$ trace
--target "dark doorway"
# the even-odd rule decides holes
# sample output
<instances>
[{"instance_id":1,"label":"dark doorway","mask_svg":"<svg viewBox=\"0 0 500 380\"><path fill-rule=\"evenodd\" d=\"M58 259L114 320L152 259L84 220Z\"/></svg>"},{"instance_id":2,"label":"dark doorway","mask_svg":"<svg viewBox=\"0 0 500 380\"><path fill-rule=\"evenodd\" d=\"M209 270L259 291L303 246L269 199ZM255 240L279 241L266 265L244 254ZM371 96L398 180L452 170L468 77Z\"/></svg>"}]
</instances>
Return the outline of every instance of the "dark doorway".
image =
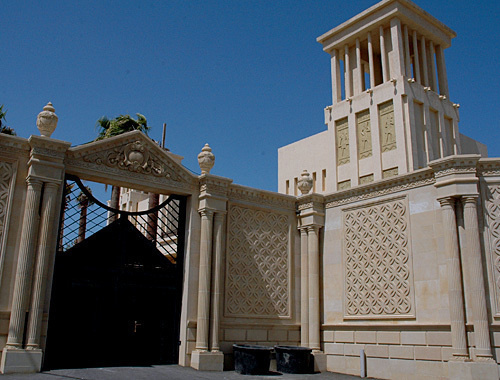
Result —
<instances>
[{"instance_id":1,"label":"dark doorway","mask_svg":"<svg viewBox=\"0 0 500 380\"><path fill-rule=\"evenodd\" d=\"M130 215L123 213L119 219L65 251L60 251L56 254L47 340L44 363L44 369L164 364L177 363L182 285L183 228L176 228L176 251L173 258L158 251L158 241L148 238L129 221ZM185 199L178 196L178 227L184 227Z\"/></svg>"}]
</instances>

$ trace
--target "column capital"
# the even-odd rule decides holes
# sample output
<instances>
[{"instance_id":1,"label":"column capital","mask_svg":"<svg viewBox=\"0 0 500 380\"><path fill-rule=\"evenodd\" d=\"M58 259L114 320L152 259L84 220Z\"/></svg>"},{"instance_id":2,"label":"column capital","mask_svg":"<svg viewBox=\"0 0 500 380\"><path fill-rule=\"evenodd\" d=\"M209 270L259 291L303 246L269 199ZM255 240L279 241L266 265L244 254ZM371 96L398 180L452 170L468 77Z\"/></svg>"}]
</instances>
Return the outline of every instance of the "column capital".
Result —
<instances>
[{"instance_id":1,"label":"column capital","mask_svg":"<svg viewBox=\"0 0 500 380\"><path fill-rule=\"evenodd\" d=\"M306 226L308 232L313 232L313 231L317 233L319 232L319 230L322 226L315 224L310 225Z\"/></svg>"},{"instance_id":2,"label":"column capital","mask_svg":"<svg viewBox=\"0 0 500 380\"><path fill-rule=\"evenodd\" d=\"M200 209L198 211L201 217L211 218L213 215L215 211L214 209L204 208Z\"/></svg>"},{"instance_id":3,"label":"column capital","mask_svg":"<svg viewBox=\"0 0 500 380\"><path fill-rule=\"evenodd\" d=\"M26 181L28 185L28 186L37 187L41 187L43 184L43 180L40 178L35 176L29 175L26 177Z\"/></svg>"},{"instance_id":4,"label":"column capital","mask_svg":"<svg viewBox=\"0 0 500 380\"><path fill-rule=\"evenodd\" d=\"M440 204L441 207L444 208L449 207L453 207L455 204L455 198L453 197L445 197L437 199Z\"/></svg>"},{"instance_id":5,"label":"column capital","mask_svg":"<svg viewBox=\"0 0 500 380\"><path fill-rule=\"evenodd\" d=\"M299 232L303 235L307 235L308 227L306 226L299 226L298 228Z\"/></svg>"},{"instance_id":6,"label":"column capital","mask_svg":"<svg viewBox=\"0 0 500 380\"><path fill-rule=\"evenodd\" d=\"M464 206L464 207L469 205L470 206L477 206L478 195L467 195L461 197L461 201Z\"/></svg>"}]
</instances>

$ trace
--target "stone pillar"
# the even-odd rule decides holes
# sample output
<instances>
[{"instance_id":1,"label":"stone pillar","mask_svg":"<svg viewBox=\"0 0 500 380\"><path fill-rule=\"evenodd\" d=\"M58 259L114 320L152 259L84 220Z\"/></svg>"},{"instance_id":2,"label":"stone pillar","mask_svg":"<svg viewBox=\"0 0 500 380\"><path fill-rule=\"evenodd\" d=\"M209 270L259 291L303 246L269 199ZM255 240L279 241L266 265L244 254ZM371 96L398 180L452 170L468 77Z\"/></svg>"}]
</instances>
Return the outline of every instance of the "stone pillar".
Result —
<instances>
[{"instance_id":1,"label":"stone pillar","mask_svg":"<svg viewBox=\"0 0 500 380\"><path fill-rule=\"evenodd\" d=\"M385 44L384 28L381 25L379 29L380 41L381 59L382 67L382 71L383 81L384 83L388 81L387 59Z\"/></svg>"},{"instance_id":2,"label":"stone pillar","mask_svg":"<svg viewBox=\"0 0 500 380\"><path fill-rule=\"evenodd\" d=\"M435 92L438 92L438 86L436 78L436 74L435 53L434 44L431 40L429 43L429 47L430 57L429 56L430 62L430 77L431 75L430 81L430 85Z\"/></svg>"},{"instance_id":3,"label":"stone pillar","mask_svg":"<svg viewBox=\"0 0 500 380\"><path fill-rule=\"evenodd\" d=\"M375 74L373 56L373 46L372 41L371 34L369 31L367 35L368 43L368 52L369 66L370 84L370 88L374 89L375 85Z\"/></svg>"},{"instance_id":4,"label":"stone pillar","mask_svg":"<svg viewBox=\"0 0 500 380\"><path fill-rule=\"evenodd\" d=\"M474 342L476 347L475 354L478 359L492 359L488 318L486 300L482 261L478 227L477 204L477 196L465 196L462 198L464 214L464 225L467 244L467 255L469 256L471 265L471 281L470 288L472 304L472 312L474 320Z\"/></svg>"},{"instance_id":5,"label":"stone pillar","mask_svg":"<svg viewBox=\"0 0 500 380\"><path fill-rule=\"evenodd\" d=\"M436 48L436 58L438 77L439 86L440 94L445 96L449 99L449 91L447 77L446 67L444 54L444 50L440 44Z\"/></svg>"},{"instance_id":6,"label":"stone pillar","mask_svg":"<svg viewBox=\"0 0 500 380\"><path fill-rule=\"evenodd\" d=\"M344 50L345 50L344 57L345 81L344 79L345 85L345 97L348 98L352 96L352 92L351 73L351 69L349 53L349 47L346 43Z\"/></svg>"},{"instance_id":7,"label":"stone pillar","mask_svg":"<svg viewBox=\"0 0 500 380\"><path fill-rule=\"evenodd\" d=\"M413 41L414 61L414 66L416 78L417 83L422 84L421 80L420 69L419 54L418 49L417 30L413 31Z\"/></svg>"},{"instance_id":8,"label":"stone pillar","mask_svg":"<svg viewBox=\"0 0 500 380\"><path fill-rule=\"evenodd\" d=\"M394 18L390 20L391 31L391 35L392 49L390 73L391 77L396 77L405 75L404 56L404 51L402 33L401 23L398 18Z\"/></svg>"},{"instance_id":9,"label":"stone pillar","mask_svg":"<svg viewBox=\"0 0 500 380\"><path fill-rule=\"evenodd\" d=\"M361 58L361 50L359 38L356 38L356 55L357 77L355 83L356 83L355 94L355 95L360 94L363 90L364 92L364 69L362 65Z\"/></svg>"},{"instance_id":10,"label":"stone pillar","mask_svg":"<svg viewBox=\"0 0 500 380\"><path fill-rule=\"evenodd\" d=\"M406 24L404 27L404 35L405 55L405 72L407 77L410 78L412 77L411 66L410 50L409 41L409 37L408 28Z\"/></svg>"},{"instance_id":11,"label":"stone pillar","mask_svg":"<svg viewBox=\"0 0 500 380\"><path fill-rule=\"evenodd\" d=\"M465 326L464 305L462 286L460 258L457 230L455 207L455 199L451 197L439 198L443 217L442 223L445 240L445 247L448 263L449 310L450 312L452 343L452 354L455 360L465 360L469 359L467 346Z\"/></svg>"},{"instance_id":12,"label":"stone pillar","mask_svg":"<svg viewBox=\"0 0 500 380\"><path fill-rule=\"evenodd\" d=\"M341 81L340 72L339 53L337 49L333 49L331 53L331 66L332 88L332 104L335 104L341 101Z\"/></svg>"},{"instance_id":13,"label":"stone pillar","mask_svg":"<svg viewBox=\"0 0 500 380\"><path fill-rule=\"evenodd\" d=\"M23 336L26 313L28 308L29 292L30 294L32 269L39 222L39 207L42 185L42 181L32 177L28 177L27 180L28 185L25 206L19 254L17 266L10 320L9 331L6 347L7 349L11 348L18 349L22 348Z\"/></svg>"},{"instance_id":14,"label":"stone pillar","mask_svg":"<svg viewBox=\"0 0 500 380\"><path fill-rule=\"evenodd\" d=\"M308 266L309 284L308 288L309 292L309 347L316 351L321 351L320 342L320 294L319 289L320 285L319 268L319 226L313 225L308 227Z\"/></svg>"},{"instance_id":15,"label":"stone pillar","mask_svg":"<svg viewBox=\"0 0 500 380\"><path fill-rule=\"evenodd\" d=\"M427 60L426 45L425 38L422 34L421 39L421 48L422 58L423 78L423 83L422 83L425 87L429 86L428 65Z\"/></svg>"},{"instance_id":16,"label":"stone pillar","mask_svg":"<svg viewBox=\"0 0 500 380\"><path fill-rule=\"evenodd\" d=\"M223 234L224 219L225 215L224 213L216 212L214 218L214 238L215 242L214 253L213 278L212 291L211 316L211 322L210 349L212 352L216 352L220 350L219 340L220 310L221 288L221 282L223 242L224 241Z\"/></svg>"},{"instance_id":17,"label":"stone pillar","mask_svg":"<svg viewBox=\"0 0 500 380\"><path fill-rule=\"evenodd\" d=\"M201 219L201 231L200 254L199 276L198 295L197 320L196 350L203 351L208 351L209 325L210 293L211 273L212 230L213 226L213 211L209 209L200 209Z\"/></svg>"},{"instance_id":18,"label":"stone pillar","mask_svg":"<svg viewBox=\"0 0 500 380\"><path fill-rule=\"evenodd\" d=\"M309 346L309 290L308 292L309 284L308 261L308 231L307 227L300 228L301 242L301 344L304 348Z\"/></svg>"},{"instance_id":19,"label":"stone pillar","mask_svg":"<svg viewBox=\"0 0 500 380\"><path fill-rule=\"evenodd\" d=\"M37 255L33 280L33 289L31 297L31 304L27 332L27 349L36 349L40 348L40 343L41 327L43 312L45 291L47 279L46 277L47 273L48 258L54 250L55 244L53 237L54 233L53 227L58 223L54 223L56 204L58 201L57 197L59 188L59 184L52 182L46 182L44 188L41 215L41 224Z\"/></svg>"}]
</instances>

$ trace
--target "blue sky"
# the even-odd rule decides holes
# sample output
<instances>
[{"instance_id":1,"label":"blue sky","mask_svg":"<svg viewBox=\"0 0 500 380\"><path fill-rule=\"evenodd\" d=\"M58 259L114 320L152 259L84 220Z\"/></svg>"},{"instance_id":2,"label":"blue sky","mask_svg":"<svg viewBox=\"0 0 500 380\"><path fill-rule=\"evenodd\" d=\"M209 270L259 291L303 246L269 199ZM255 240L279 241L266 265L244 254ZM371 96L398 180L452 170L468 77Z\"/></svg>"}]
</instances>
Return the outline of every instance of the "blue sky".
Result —
<instances>
[{"instance_id":1,"label":"blue sky","mask_svg":"<svg viewBox=\"0 0 500 380\"><path fill-rule=\"evenodd\" d=\"M259 1L53 1L44 3L2 0L2 20L0 66L1 71L0 102L7 110L7 124L23 137L38 133L35 123L36 116L48 101L52 101L59 117L58 127L52 137L78 144L93 140L97 134L94 123L102 116L114 117L120 114L144 113L152 127L151 137L160 141L163 122L167 123L167 148L185 157L184 165L199 173L196 157L206 141L210 144L216 157L213 174L232 178L235 183L277 191L277 148L324 130L323 108L331 103L330 65L329 56L315 40L320 35L377 2L375 1ZM488 145L490 156L500 156L499 110L500 96L500 76L497 69L500 53L500 28L496 19L500 12L500 1L451 1L417 0L417 4L457 32L451 48L445 50L451 101L461 104L459 131Z\"/></svg>"}]
</instances>

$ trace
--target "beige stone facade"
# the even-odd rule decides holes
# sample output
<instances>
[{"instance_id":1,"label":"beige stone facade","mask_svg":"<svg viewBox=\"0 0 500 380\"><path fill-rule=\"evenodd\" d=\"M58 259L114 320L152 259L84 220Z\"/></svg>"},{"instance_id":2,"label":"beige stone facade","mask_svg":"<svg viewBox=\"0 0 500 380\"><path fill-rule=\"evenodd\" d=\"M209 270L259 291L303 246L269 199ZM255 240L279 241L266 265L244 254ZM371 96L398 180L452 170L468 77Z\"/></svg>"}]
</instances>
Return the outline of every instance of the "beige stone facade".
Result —
<instances>
[{"instance_id":1,"label":"beige stone facade","mask_svg":"<svg viewBox=\"0 0 500 380\"><path fill-rule=\"evenodd\" d=\"M4 373L40 371L45 352L58 228L65 175L123 187L121 208L131 211L147 209L147 193L183 195L187 198L185 229L183 282L178 364L202 370L221 370L232 366L232 344L300 345L312 348L316 369L358 375L365 367L367 376L384 379L498 379L500 343L500 158L486 158L484 147L458 133L458 108L449 98L443 51L450 46L454 32L407 0L385 0L317 39L332 57L333 105L324 110L328 130L279 150L279 194L234 184L230 179L209 174L215 159L207 144L198 157L202 174L197 176L182 166L182 157L161 148L139 131L76 147L51 138L44 120L43 136L24 138L0 135L0 344L2 351L0 370ZM68 339L67 350L79 343ZM55 113L51 104L42 112ZM340 66L346 67L343 81Z\"/></svg>"}]
</instances>

